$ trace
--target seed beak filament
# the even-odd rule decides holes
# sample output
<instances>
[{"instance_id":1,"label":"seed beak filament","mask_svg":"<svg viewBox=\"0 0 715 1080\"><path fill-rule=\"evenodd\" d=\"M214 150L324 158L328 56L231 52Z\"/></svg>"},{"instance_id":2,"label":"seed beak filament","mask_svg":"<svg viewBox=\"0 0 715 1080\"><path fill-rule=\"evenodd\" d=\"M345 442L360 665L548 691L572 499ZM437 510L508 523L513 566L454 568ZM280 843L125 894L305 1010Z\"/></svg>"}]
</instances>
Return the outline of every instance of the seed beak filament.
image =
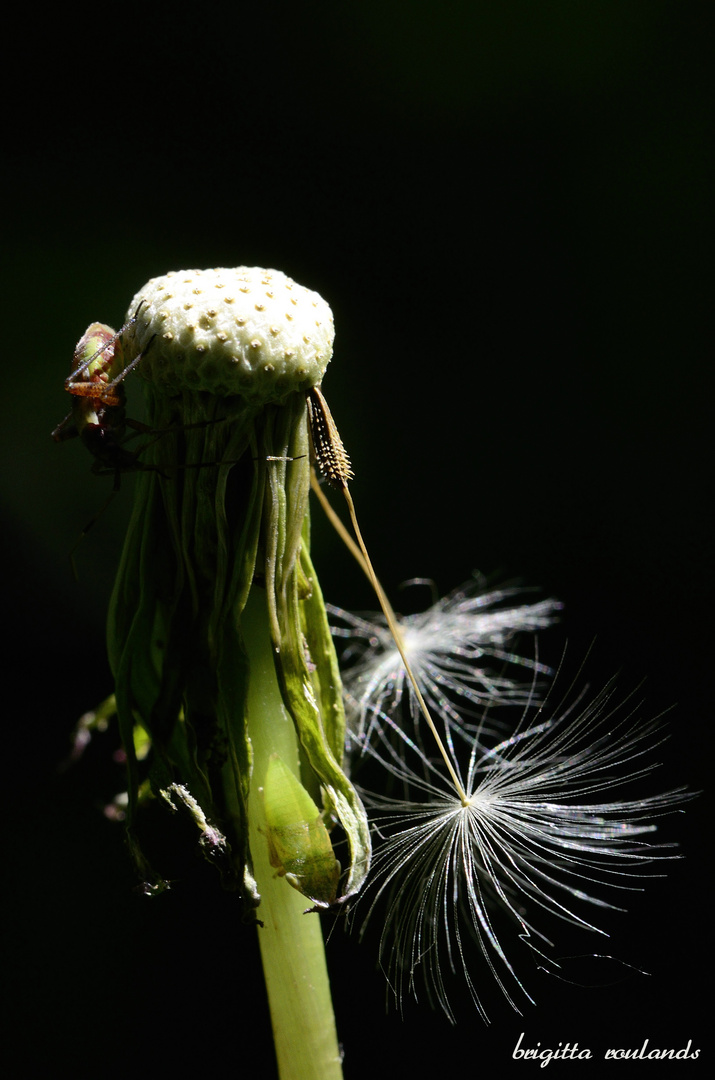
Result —
<instances>
[{"instance_id":1,"label":"seed beak filament","mask_svg":"<svg viewBox=\"0 0 715 1080\"><path fill-rule=\"evenodd\" d=\"M441 737L435 725L407 656L404 641L397 618L371 563L359 526L353 500L345 479L340 478L339 485L347 503L349 515L357 543L352 538L329 502L315 474L315 470L311 468L311 486L330 521L367 576L376 595L408 677L420 709L442 757L463 807L469 806L470 800L461 782Z\"/></svg>"}]
</instances>

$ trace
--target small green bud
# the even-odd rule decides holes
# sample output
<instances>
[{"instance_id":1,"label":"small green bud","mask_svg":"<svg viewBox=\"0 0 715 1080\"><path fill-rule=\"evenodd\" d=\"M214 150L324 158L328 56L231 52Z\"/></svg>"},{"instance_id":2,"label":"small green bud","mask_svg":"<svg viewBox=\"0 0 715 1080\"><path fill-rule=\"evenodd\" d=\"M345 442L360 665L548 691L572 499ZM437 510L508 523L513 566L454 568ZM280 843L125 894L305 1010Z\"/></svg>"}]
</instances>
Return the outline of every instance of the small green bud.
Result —
<instances>
[{"instance_id":1,"label":"small green bud","mask_svg":"<svg viewBox=\"0 0 715 1080\"><path fill-rule=\"evenodd\" d=\"M334 329L331 309L318 293L299 285L280 271L260 268L240 267L172 272L150 280L134 297L129 310L132 315L141 304L140 314L128 338L130 356L146 350L138 373L164 394L175 395L184 390L206 391L219 396L239 395L253 403L281 402L291 391L304 391L320 383L333 352Z\"/></svg>"}]
</instances>

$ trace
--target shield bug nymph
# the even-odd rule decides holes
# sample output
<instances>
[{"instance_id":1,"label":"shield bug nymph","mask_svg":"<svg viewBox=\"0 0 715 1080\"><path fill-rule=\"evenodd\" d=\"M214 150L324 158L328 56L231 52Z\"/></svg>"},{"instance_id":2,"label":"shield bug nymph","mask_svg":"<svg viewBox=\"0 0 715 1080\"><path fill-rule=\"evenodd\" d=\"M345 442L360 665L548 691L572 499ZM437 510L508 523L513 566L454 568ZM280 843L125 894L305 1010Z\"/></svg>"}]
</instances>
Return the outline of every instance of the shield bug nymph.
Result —
<instances>
[{"instance_id":1,"label":"shield bug nymph","mask_svg":"<svg viewBox=\"0 0 715 1080\"><path fill-rule=\"evenodd\" d=\"M142 468L138 453L127 450L123 444L127 437L126 428L130 426L135 432L150 431L145 425L125 417L126 396L123 383L126 376L140 361L146 349L128 364L124 363L122 335L136 320L139 312L138 308L133 317L117 332L105 324L95 322L89 326L75 348L71 373L65 381L65 388L72 396L72 410L52 432L53 439L58 443L78 436L95 459L93 473L115 473L115 487L121 472Z\"/></svg>"}]
</instances>

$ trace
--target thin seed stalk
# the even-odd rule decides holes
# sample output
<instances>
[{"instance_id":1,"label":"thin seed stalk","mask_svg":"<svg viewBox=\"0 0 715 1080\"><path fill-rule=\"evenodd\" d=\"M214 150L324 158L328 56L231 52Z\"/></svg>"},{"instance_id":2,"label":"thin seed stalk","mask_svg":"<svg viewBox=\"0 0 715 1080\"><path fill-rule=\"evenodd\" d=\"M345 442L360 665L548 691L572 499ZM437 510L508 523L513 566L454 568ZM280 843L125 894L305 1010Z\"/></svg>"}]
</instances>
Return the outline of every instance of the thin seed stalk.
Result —
<instances>
[{"instance_id":1,"label":"thin seed stalk","mask_svg":"<svg viewBox=\"0 0 715 1080\"><path fill-rule=\"evenodd\" d=\"M305 912L310 903L286 882L270 865L261 787L271 754L276 754L299 777L298 748L294 725L284 706L276 677L266 604L257 591L251 593L242 618L251 673L247 704L249 736L253 754L253 782L249 799L250 847L253 854L254 872L261 901L258 916L263 924L258 933L280 1079L285 1080L339 1080L343 1076L319 915Z\"/></svg>"}]
</instances>

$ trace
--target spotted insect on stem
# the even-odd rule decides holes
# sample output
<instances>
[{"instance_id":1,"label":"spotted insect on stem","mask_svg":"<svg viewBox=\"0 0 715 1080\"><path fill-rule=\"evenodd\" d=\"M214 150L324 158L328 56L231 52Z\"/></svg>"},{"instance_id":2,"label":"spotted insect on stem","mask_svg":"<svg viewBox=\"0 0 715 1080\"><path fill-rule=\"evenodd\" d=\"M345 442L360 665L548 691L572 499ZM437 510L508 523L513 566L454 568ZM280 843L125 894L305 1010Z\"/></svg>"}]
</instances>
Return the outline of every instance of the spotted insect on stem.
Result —
<instances>
[{"instance_id":1,"label":"spotted insect on stem","mask_svg":"<svg viewBox=\"0 0 715 1080\"><path fill-rule=\"evenodd\" d=\"M337 889L341 871L341 864L336 860L328 831L324 823L319 809L308 792L278 755L273 754L270 758L263 785L263 803L270 864L294 888L314 903L314 909L325 909L336 903Z\"/></svg>"}]
</instances>

